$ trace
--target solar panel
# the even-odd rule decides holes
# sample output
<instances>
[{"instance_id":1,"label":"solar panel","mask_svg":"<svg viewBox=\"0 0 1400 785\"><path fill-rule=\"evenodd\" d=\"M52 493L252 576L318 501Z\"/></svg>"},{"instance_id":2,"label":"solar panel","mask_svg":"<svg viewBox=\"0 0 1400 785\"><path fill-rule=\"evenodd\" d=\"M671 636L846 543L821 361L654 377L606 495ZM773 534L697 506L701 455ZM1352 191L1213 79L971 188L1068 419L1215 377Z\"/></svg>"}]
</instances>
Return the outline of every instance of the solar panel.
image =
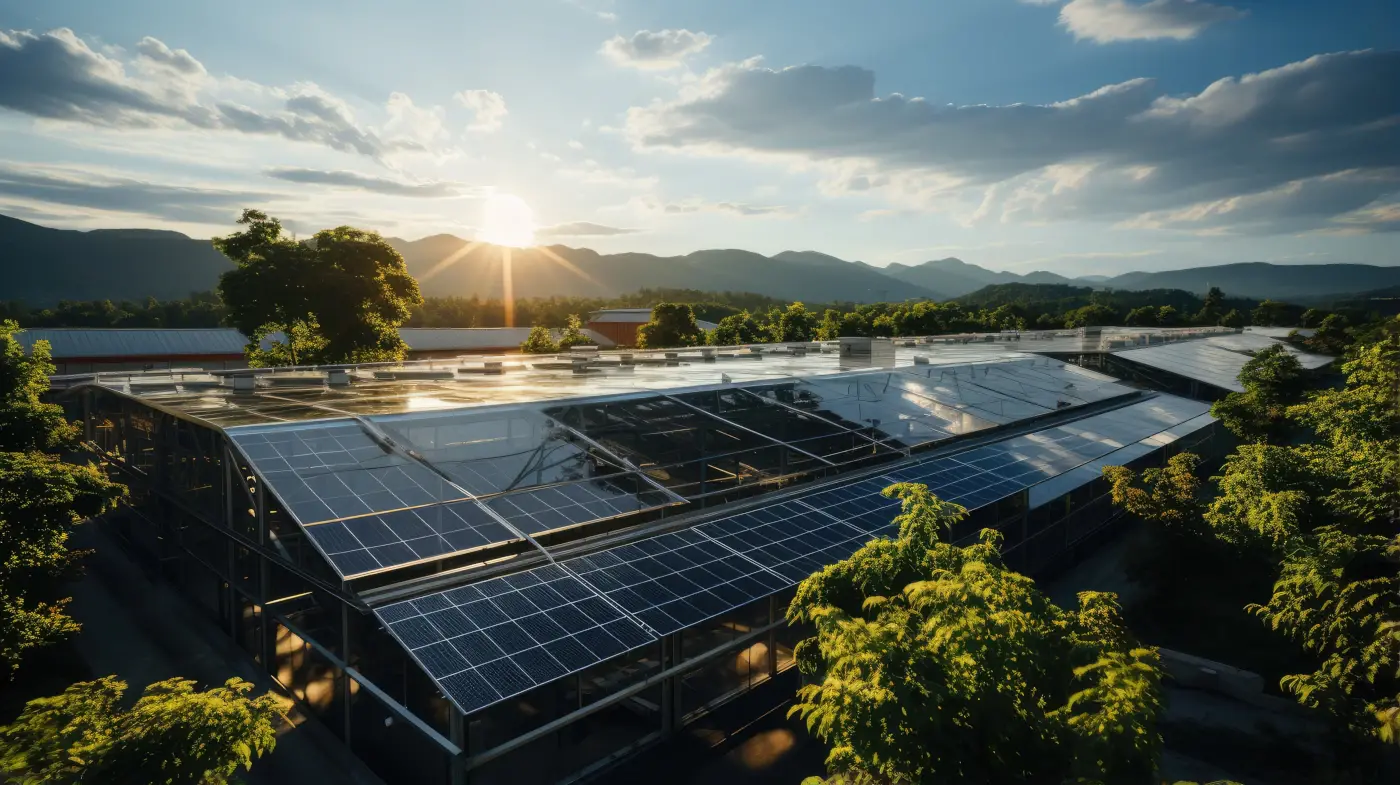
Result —
<instances>
[{"instance_id":1,"label":"solar panel","mask_svg":"<svg viewBox=\"0 0 1400 785\"><path fill-rule=\"evenodd\" d=\"M462 712L466 714L658 640L559 566L546 566L378 608L376 615Z\"/></svg>"},{"instance_id":2,"label":"solar panel","mask_svg":"<svg viewBox=\"0 0 1400 785\"><path fill-rule=\"evenodd\" d=\"M1180 343L1114 352L1115 356L1232 391L1242 392L1243 388L1238 381L1238 374L1251 357L1201 341L1185 341Z\"/></svg>"},{"instance_id":3,"label":"solar panel","mask_svg":"<svg viewBox=\"0 0 1400 785\"><path fill-rule=\"evenodd\" d=\"M795 584L826 565L844 559L872 538L894 530L887 518L882 524L865 517L844 522L798 501L789 501L750 511L696 526L696 530L786 579L789 585Z\"/></svg>"},{"instance_id":4,"label":"solar panel","mask_svg":"<svg viewBox=\"0 0 1400 785\"><path fill-rule=\"evenodd\" d=\"M675 499L643 483L633 473L491 497L484 502L522 532L533 535L632 513L655 509L676 503Z\"/></svg>"},{"instance_id":5,"label":"solar panel","mask_svg":"<svg viewBox=\"0 0 1400 785\"><path fill-rule=\"evenodd\" d=\"M788 583L744 557L692 529L661 535L566 562L565 566L660 635L672 633L779 591Z\"/></svg>"},{"instance_id":6,"label":"solar panel","mask_svg":"<svg viewBox=\"0 0 1400 785\"><path fill-rule=\"evenodd\" d=\"M395 511L308 526L306 532L328 557L337 571L347 579L369 572L493 544L520 539L487 513L476 501L463 501Z\"/></svg>"},{"instance_id":7,"label":"solar panel","mask_svg":"<svg viewBox=\"0 0 1400 785\"><path fill-rule=\"evenodd\" d=\"M229 437L297 521L306 524L439 502L459 500L467 497L428 468L411 459L385 450L354 421L335 423L315 423L293 426L235 428L228 431Z\"/></svg>"}]
</instances>

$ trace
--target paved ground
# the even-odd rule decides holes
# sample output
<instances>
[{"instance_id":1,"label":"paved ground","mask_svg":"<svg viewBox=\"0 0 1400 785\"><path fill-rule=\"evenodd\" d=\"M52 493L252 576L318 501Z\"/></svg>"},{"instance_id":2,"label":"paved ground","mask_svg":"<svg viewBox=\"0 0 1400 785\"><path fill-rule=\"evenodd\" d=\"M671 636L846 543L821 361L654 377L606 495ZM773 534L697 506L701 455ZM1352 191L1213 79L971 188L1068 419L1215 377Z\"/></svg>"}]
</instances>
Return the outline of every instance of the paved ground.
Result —
<instances>
[{"instance_id":1,"label":"paved ground","mask_svg":"<svg viewBox=\"0 0 1400 785\"><path fill-rule=\"evenodd\" d=\"M74 547L96 550L85 562L86 576L73 587L72 615L83 625L83 631L71 641L71 650L89 675L115 674L130 684L129 697L135 697L150 682L178 676L195 679L203 686L221 684L234 675L286 696L228 637L201 616L167 584L150 582L117 544L95 527L83 525L73 539ZM324 727L293 712L293 725L282 728L274 753L259 760L243 778L248 785L307 785L314 782L354 785L383 785Z\"/></svg>"}]
</instances>

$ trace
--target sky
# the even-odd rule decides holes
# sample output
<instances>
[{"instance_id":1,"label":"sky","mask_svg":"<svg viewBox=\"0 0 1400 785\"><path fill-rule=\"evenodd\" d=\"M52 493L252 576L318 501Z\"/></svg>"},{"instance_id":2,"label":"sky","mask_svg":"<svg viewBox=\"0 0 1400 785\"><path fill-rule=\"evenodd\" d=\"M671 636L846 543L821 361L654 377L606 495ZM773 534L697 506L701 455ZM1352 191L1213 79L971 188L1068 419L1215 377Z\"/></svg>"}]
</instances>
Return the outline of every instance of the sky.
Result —
<instances>
[{"instance_id":1,"label":"sky","mask_svg":"<svg viewBox=\"0 0 1400 785\"><path fill-rule=\"evenodd\" d=\"M813 250L878 265L954 257L992 269L1102 275L1234 262L1400 264L1400 4L1390 0L800 0L311 0L220 3L143 0L0 0L0 214L60 228L161 227L200 237L230 233L242 208L262 208L300 235L347 223L409 240L440 233L517 245L540 243L675 256L702 249Z\"/></svg>"}]
</instances>

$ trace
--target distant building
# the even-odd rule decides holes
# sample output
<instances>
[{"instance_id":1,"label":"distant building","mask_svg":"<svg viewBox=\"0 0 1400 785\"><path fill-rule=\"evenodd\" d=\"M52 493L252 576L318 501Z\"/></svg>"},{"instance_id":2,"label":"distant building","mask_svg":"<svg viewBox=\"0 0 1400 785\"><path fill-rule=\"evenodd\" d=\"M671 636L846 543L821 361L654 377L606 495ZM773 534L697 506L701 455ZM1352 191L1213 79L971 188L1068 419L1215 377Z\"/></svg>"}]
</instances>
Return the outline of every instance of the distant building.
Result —
<instances>
[{"instance_id":1,"label":"distant building","mask_svg":"<svg viewBox=\"0 0 1400 785\"><path fill-rule=\"evenodd\" d=\"M200 368L208 370L227 370L247 367L244 352L248 338L233 328L33 328L20 331L16 338L28 352L37 340L49 341L57 373L61 375L113 371L180 368ZM528 336L530 327L511 328L400 328L400 335L409 347L409 360L452 357L464 354L495 354L515 352ZM585 329L585 334L601 347L608 348L615 344L604 335Z\"/></svg>"},{"instance_id":2,"label":"distant building","mask_svg":"<svg viewBox=\"0 0 1400 785\"><path fill-rule=\"evenodd\" d=\"M651 320L652 309L648 308L619 308L617 309L604 309L592 312L589 317L587 328L610 339L617 346L637 346L638 329ZM696 324L702 330L708 331L718 328L716 323L697 319Z\"/></svg>"}]
</instances>

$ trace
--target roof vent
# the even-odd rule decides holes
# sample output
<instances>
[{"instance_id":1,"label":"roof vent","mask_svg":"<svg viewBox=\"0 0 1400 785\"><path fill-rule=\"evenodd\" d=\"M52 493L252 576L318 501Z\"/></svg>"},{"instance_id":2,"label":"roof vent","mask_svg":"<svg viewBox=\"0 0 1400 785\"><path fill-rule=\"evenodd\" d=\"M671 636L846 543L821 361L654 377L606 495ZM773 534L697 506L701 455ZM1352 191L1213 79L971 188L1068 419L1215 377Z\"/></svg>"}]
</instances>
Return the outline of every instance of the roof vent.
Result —
<instances>
[{"instance_id":1,"label":"roof vent","mask_svg":"<svg viewBox=\"0 0 1400 785\"><path fill-rule=\"evenodd\" d=\"M344 369L333 369L326 372L326 380L328 384L340 386L350 384L350 377L348 371Z\"/></svg>"}]
</instances>

